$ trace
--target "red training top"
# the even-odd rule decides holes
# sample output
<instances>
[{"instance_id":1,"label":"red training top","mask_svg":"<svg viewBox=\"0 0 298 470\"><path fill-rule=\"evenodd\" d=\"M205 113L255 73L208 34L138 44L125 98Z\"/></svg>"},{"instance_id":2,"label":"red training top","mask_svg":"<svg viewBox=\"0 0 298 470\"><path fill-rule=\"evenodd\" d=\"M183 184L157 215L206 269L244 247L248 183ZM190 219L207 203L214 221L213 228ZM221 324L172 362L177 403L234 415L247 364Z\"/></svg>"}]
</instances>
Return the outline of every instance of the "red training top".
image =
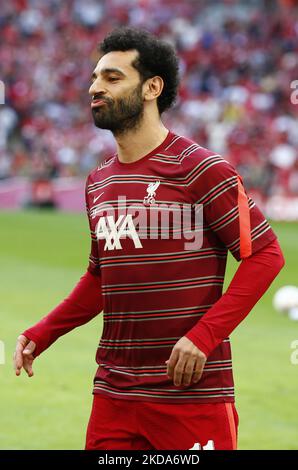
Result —
<instances>
[{"instance_id":1,"label":"red training top","mask_svg":"<svg viewBox=\"0 0 298 470\"><path fill-rule=\"evenodd\" d=\"M115 154L88 175L86 186L86 201L92 240L90 260L88 271L70 296L48 316L24 334L37 343L35 355L39 354L59 336L91 319L103 308L104 328L96 356L98 368L94 381L93 393L125 399L178 403L234 402L234 388L229 335L265 291L284 263L273 231L255 204L245 193L241 179L232 166L220 156L211 152L188 139L169 132L163 143L147 155L132 163L122 163ZM176 386L167 376L166 362L176 342L185 335L196 344L208 357L201 380L195 384ZM246 259L241 264L228 291L222 296L227 254L229 249L237 260ZM185 207L189 210L191 225L179 236L179 220L183 220ZM199 204L203 204L203 224L195 216ZM198 243L189 244L195 229L198 236ZM169 224L163 223L168 216Z\"/></svg>"}]
</instances>

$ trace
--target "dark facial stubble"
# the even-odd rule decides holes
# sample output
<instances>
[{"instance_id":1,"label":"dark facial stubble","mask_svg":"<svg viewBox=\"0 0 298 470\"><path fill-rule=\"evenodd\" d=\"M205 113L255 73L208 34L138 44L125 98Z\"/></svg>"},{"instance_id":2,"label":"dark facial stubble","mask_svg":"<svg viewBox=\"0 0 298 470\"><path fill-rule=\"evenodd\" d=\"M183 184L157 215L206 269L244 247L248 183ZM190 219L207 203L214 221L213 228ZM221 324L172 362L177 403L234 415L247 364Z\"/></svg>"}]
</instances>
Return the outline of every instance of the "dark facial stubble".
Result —
<instances>
[{"instance_id":1,"label":"dark facial stubble","mask_svg":"<svg viewBox=\"0 0 298 470\"><path fill-rule=\"evenodd\" d=\"M115 100L102 98L107 103L99 107L91 109L95 126L102 129L109 129L115 136L123 134L130 130L136 129L139 125L143 117L144 105L142 94L142 83L139 83L132 91L129 95Z\"/></svg>"}]
</instances>

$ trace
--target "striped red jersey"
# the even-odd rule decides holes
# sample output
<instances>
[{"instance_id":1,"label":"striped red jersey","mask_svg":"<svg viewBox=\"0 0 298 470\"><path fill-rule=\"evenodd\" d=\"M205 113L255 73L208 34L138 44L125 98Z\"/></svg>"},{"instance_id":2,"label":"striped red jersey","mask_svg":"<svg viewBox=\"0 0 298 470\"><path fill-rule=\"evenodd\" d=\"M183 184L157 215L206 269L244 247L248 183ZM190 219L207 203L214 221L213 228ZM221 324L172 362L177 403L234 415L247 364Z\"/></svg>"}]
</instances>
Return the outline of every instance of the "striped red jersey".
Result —
<instances>
[{"instance_id":1,"label":"striped red jersey","mask_svg":"<svg viewBox=\"0 0 298 470\"><path fill-rule=\"evenodd\" d=\"M195 384L176 386L167 376L166 364L177 341L189 331L221 296L228 250L240 261L273 241L276 237L263 215L244 191L241 179L233 167L220 156L183 137L169 132L163 143L147 155L132 163L121 163L116 155L111 156L89 174L86 185L86 203L92 239L89 272L100 274L104 326L96 357L98 368L95 376L93 393L117 398L175 403L234 402L234 393L230 341L227 337L209 354L201 380ZM183 219L182 213L185 207L190 215L190 226L179 236L179 224ZM190 246L185 244L196 231L201 242ZM202 217L197 219L195 213L201 213Z\"/></svg>"}]
</instances>

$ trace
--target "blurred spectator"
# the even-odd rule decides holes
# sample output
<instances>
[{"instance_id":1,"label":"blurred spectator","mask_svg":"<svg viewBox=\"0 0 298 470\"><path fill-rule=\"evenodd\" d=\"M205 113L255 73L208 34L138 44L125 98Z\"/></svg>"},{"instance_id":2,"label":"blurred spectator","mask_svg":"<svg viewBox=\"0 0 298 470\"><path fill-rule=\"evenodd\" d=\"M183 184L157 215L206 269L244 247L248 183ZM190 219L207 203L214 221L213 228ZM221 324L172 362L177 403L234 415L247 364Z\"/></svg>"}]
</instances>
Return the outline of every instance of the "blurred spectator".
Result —
<instances>
[{"instance_id":1,"label":"blurred spectator","mask_svg":"<svg viewBox=\"0 0 298 470\"><path fill-rule=\"evenodd\" d=\"M123 24L145 28L176 45L181 62L181 88L176 107L165 115L166 125L181 134L190 136L200 143L222 154L234 164L245 179L248 188L263 197L276 193L283 195L297 194L298 107L290 102L291 82L298 79L298 2L294 0L233 1L202 0L198 2L174 0L87 0L83 2L76 0L13 0L1 3L0 20L0 78L5 84L5 106L0 106L0 179L18 175L26 175L35 178L84 175L114 150L113 138L109 132L99 131L93 126L89 104L88 89L92 68L97 59L96 45L113 27Z\"/></svg>"}]
</instances>

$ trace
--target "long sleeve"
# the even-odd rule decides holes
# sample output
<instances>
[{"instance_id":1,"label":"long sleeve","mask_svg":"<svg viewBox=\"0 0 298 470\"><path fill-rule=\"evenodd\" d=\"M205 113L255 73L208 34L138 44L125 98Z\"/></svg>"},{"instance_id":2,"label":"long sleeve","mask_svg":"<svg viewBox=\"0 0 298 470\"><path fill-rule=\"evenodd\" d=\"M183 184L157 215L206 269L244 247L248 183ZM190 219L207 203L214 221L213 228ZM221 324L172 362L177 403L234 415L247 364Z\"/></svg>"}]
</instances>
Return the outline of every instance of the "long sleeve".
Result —
<instances>
[{"instance_id":1,"label":"long sleeve","mask_svg":"<svg viewBox=\"0 0 298 470\"><path fill-rule=\"evenodd\" d=\"M67 298L66 298L46 316L33 326L25 331L23 335L38 344L33 355L37 357L62 335L64 335L73 329L86 323L102 311L103 305L101 287L101 276L98 251L96 238L94 234L91 230L90 214L88 200L88 190L89 177L88 175L85 186L85 195L86 209L91 235L91 246L88 266L86 271Z\"/></svg>"},{"instance_id":2,"label":"long sleeve","mask_svg":"<svg viewBox=\"0 0 298 470\"><path fill-rule=\"evenodd\" d=\"M284 258L277 240L274 241L248 257L243 259L232 280L227 290L221 297L185 336L189 339L202 351L208 356L222 340L229 336L239 323L244 319L260 298L261 298L284 265Z\"/></svg>"},{"instance_id":3,"label":"long sleeve","mask_svg":"<svg viewBox=\"0 0 298 470\"><path fill-rule=\"evenodd\" d=\"M61 336L64 335L73 329L86 323L96 316L102 309L102 298L101 291L100 276L91 274L88 270L82 277L70 294L55 308L51 312L32 327L21 333L38 345L34 353L35 358L39 355Z\"/></svg>"}]
</instances>

